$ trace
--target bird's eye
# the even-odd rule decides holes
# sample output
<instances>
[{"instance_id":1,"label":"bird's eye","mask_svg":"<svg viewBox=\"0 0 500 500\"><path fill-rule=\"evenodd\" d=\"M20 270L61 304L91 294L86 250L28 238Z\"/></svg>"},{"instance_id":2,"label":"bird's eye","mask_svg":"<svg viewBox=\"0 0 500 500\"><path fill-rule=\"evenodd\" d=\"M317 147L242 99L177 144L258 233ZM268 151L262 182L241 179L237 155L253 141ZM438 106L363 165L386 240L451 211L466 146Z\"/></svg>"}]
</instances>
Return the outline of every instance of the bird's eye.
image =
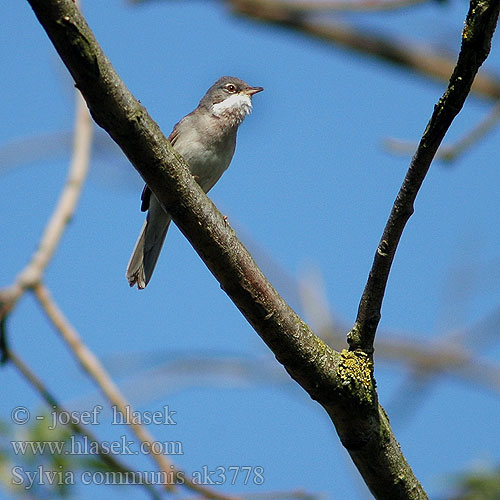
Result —
<instances>
[{"instance_id":1,"label":"bird's eye","mask_svg":"<svg viewBox=\"0 0 500 500\"><path fill-rule=\"evenodd\" d=\"M236 92L236 86L233 84L228 84L225 86L226 90L230 93L232 93Z\"/></svg>"}]
</instances>

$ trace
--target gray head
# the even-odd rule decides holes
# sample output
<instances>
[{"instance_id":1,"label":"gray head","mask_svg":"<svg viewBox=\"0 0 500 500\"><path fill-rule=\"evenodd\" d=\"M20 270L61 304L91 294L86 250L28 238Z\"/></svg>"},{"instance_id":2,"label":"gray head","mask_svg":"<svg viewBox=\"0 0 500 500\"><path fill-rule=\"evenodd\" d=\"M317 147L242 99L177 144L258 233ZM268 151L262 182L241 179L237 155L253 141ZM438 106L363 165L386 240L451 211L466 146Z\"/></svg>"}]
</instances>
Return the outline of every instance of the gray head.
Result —
<instances>
[{"instance_id":1,"label":"gray head","mask_svg":"<svg viewBox=\"0 0 500 500\"><path fill-rule=\"evenodd\" d=\"M204 97L200 100L199 108L203 108L210 112L214 116L227 119L231 121L231 125L237 126L242 122L246 115L250 113L252 108L252 103L251 99L253 95L263 90L263 87L252 87L239 78L227 76L223 76L216 81L208 90Z\"/></svg>"}]
</instances>

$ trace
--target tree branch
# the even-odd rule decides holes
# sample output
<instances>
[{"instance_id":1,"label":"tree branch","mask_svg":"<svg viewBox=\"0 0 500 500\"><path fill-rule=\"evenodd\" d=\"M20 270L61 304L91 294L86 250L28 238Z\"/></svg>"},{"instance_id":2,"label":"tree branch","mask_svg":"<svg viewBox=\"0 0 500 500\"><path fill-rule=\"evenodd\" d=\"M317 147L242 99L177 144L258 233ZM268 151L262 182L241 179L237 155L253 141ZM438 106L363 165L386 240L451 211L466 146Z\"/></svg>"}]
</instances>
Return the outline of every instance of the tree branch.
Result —
<instances>
[{"instance_id":1,"label":"tree branch","mask_svg":"<svg viewBox=\"0 0 500 500\"><path fill-rule=\"evenodd\" d=\"M19 274L13 284L0 291L0 350L2 354L2 361L5 362L7 357L6 320L9 313L27 289L31 288L42 279L43 274L55 251L65 230L75 211L88 171L93 132L93 125L84 101L80 95L75 94L76 102L76 111L73 140L73 151L66 181L55 209L45 228L37 249L33 254L29 262Z\"/></svg>"},{"instance_id":2,"label":"tree branch","mask_svg":"<svg viewBox=\"0 0 500 500\"><path fill-rule=\"evenodd\" d=\"M440 146L436 154L436 159L450 163L454 161L482 139L497 126L500 119L500 102L497 102L486 117L474 126L465 134L454 143ZM406 141L390 138L385 140L385 145L391 152L409 155L414 151L416 146L415 142Z\"/></svg>"},{"instance_id":3,"label":"tree branch","mask_svg":"<svg viewBox=\"0 0 500 500\"><path fill-rule=\"evenodd\" d=\"M420 4L429 2L429 0L327 0L313 0L309 1L295 0L245 0L253 3L256 12L262 7L266 7L271 3L280 8L285 8L293 12L360 12L389 11L416 6ZM133 4L140 4L147 3L152 0L128 0Z\"/></svg>"},{"instance_id":4,"label":"tree branch","mask_svg":"<svg viewBox=\"0 0 500 500\"><path fill-rule=\"evenodd\" d=\"M414 210L414 201L443 138L455 117L460 111L469 93L475 76L479 68L489 54L492 38L498 18L500 6L499 0L472 0L463 31L461 50L447 89L438 102L423 135L393 206L375 255L373 264L360 303L356 322L347 337L351 350L359 349L371 355L373 351L373 343L380 316L381 307L390 270L398 244L405 226Z\"/></svg>"},{"instance_id":5,"label":"tree branch","mask_svg":"<svg viewBox=\"0 0 500 500\"><path fill-rule=\"evenodd\" d=\"M371 56L379 59L405 68L435 80L447 82L455 67L455 60L429 47L412 44L393 37L370 32L337 20L328 23L309 16L304 12L292 7L290 1L272 0L230 0L230 4L235 14L297 32L322 41L349 49L366 56ZM500 98L500 81L498 75L482 72L476 78L472 87L472 92L481 97L496 100Z\"/></svg>"},{"instance_id":6,"label":"tree branch","mask_svg":"<svg viewBox=\"0 0 500 500\"><path fill-rule=\"evenodd\" d=\"M293 378L316 400L325 408L335 425L341 439L375 497L382 499L426 499L426 494L409 467L391 430L385 413L379 406L373 378L373 365L363 352L336 352L323 343L285 302L263 275L225 220L194 180L180 156L174 151L156 124L123 84L100 48L82 16L71 0L28 0L85 98L94 118L115 140L142 176L235 304Z\"/></svg>"},{"instance_id":7,"label":"tree branch","mask_svg":"<svg viewBox=\"0 0 500 500\"><path fill-rule=\"evenodd\" d=\"M433 337L431 341L418 339L415 332L378 331L376 355L377 361L387 361L399 363L413 374L426 374L427 380L435 380L438 376L451 375L470 383L474 383L494 391L500 391L500 365L481 358L471 347L465 345L465 340L477 350L483 337L497 336L498 325L500 324L500 306L471 326L452 330L437 337ZM305 282L298 284L301 288L302 306L307 317L311 318L312 326L329 346L335 349L345 345L346 323L332 313L319 276L314 276L315 282Z\"/></svg>"},{"instance_id":8,"label":"tree branch","mask_svg":"<svg viewBox=\"0 0 500 500\"><path fill-rule=\"evenodd\" d=\"M51 409L59 414L69 414L68 410L61 405L49 391L38 376L10 349L8 355L9 360L17 369L31 386L36 389L42 398ZM123 472L135 472L134 470L126 466L112 454L106 452L99 439L84 426L70 419L68 426L72 431L87 438L89 443L97 443L97 454L104 464L106 464L111 470ZM151 484L145 483L138 484L146 489L154 500L160 500L162 498Z\"/></svg>"},{"instance_id":9,"label":"tree branch","mask_svg":"<svg viewBox=\"0 0 500 500\"><path fill-rule=\"evenodd\" d=\"M130 404L113 381L99 360L83 342L78 333L66 318L51 296L47 288L42 283L38 283L34 286L33 291L48 318L59 332L82 367L97 384L105 396L123 415L127 415L127 409L132 413L134 412ZM216 492L205 486L193 482L186 474L175 467L166 456L156 451L151 444L155 440L143 424L131 421L129 425L137 438L143 443L148 443L152 458L156 463L161 471L164 471L167 477L173 477L173 483L166 483L162 485L169 491L177 485L177 478L182 477L182 484L186 487L201 494L206 498L216 500L237 500L236 497L223 495Z\"/></svg>"},{"instance_id":10,"label":"tree branch","mask_svg":"<svg viewBox=\"0 0 500 500\"><path fill-rule=\"evenodd\" d=\"M33 291L47 317L61 335L83 369L94 379L98 386L106 397L123 415L127 415L127 406L130 411L130 405L97 358L88 348L83 342L75 329L69 322L52 298L47 288L42 283L38 283L34 286ZM135 422L131 422L130 427L139 440L146 443L151 443L155 440L146 429L145 427ZM172 465L169 460L161 454L153 452L151 455L161 470L167 472L172 471Z\"/></svg>"}]
</instances>

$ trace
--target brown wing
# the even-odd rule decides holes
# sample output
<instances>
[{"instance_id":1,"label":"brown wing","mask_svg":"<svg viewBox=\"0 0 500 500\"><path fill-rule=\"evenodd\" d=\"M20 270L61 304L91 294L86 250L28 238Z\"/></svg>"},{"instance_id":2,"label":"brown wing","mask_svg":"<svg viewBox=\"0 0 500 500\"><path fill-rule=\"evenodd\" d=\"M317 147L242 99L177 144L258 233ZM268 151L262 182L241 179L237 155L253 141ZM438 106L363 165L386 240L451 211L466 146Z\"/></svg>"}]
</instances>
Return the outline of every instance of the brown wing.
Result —
<instances>
[{"instance_id":1,"label":"brown wing","mask_svg":"<svg viewBox=\"0 0 500 500\"><path fill-rule=\"evenodd\" d=\"M171 133L168 138L168 139L172 146L174 146L178 137L178 128L176 123Z\"/></svg>"}]
</instances>

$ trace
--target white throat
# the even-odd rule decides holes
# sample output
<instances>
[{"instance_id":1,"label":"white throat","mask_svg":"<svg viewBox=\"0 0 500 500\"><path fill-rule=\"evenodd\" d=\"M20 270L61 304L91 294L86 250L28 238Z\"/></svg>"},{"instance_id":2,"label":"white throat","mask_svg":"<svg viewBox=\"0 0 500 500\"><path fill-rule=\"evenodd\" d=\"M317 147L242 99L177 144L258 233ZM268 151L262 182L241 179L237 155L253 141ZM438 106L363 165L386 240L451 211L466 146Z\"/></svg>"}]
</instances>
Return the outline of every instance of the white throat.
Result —
<instances>
[{"instance_id":1,"label":"white throat","mask_svg":"<svg viewBox=\"0 0 500 500\"><path fill-rule=\"evenodd\" d=\"M212 107L212 113L218 117L225 116L233 120L237 124L241 123L247 114L251 113L252 107L251 97L246 94L233 94L222 102L214 104Z\"/></svg>"}]
</instances>

